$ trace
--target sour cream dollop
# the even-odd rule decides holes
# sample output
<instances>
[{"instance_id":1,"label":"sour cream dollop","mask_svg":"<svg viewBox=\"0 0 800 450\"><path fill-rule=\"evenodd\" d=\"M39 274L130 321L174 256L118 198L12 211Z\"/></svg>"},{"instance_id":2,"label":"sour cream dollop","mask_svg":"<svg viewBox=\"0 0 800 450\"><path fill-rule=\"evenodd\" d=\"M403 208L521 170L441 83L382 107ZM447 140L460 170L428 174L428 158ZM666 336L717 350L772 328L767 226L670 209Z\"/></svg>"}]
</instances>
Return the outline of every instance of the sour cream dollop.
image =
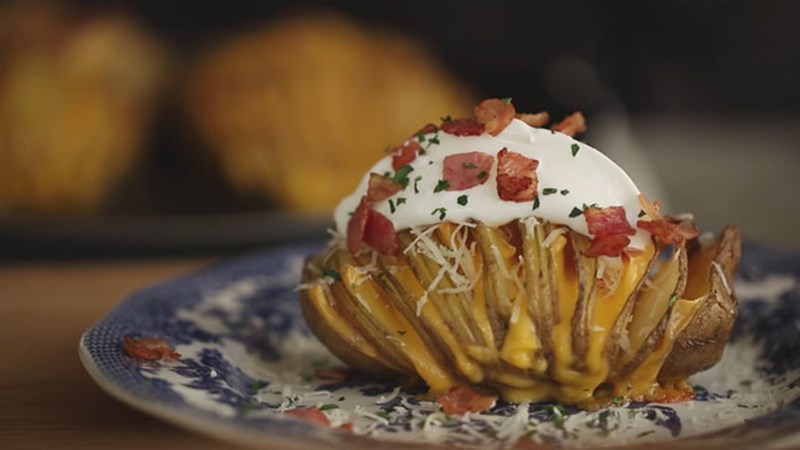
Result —
<instances>
[{"instance_id":1,"label":"sour cream dollop","mask_svg":"<svg viewBox=\"0 0 800 450\"><path fill-rule=\"evenodd\" d=\"M441 131L426 134L422 146L427 149L409 165L414 169L408 174L409 184L405 189L388 199L373 203L372 208L392 221L395 231L438 223L445 219L454 222L479 221L489 226L499 226L515 220L531 217L564 225L581 234L590 236L584 214L575 214L575 207L582 212L584 205L623 206L629 223L634 229L640 209L639 189L624 170L606 156L594 148L567 135L547 129L531 127L522 121L515 118L497 137L484 132L481 136L454 136ZM536 171L538 178L538 201L515 202L501 200L497 191L497 153L504 148L540 162ZM443 160L450 155L478 151L494 156L494 161L485 183L460 191L435 191L443 175ZM391 154L377 162L362 179L354 193L342 200L335 210L334 217L337 230L345 231L351 214L368 190L369 173L394 174ZM649 240L649 233L639 229L631 238L630 248L643 248Z\"/></svg>"}]
</instances>

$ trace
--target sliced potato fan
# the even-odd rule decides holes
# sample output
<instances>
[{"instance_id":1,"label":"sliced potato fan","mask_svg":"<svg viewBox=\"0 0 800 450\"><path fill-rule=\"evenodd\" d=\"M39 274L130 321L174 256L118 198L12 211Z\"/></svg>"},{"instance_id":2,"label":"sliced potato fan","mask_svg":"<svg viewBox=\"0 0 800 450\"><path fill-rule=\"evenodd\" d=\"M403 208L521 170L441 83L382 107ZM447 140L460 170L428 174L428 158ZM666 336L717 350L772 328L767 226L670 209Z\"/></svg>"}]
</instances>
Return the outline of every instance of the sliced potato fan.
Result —
<instances>
[{"instance_id":1,"label":"sliced potato fan","mask_svg":"<svg viewBox=\"0 0 800 450\"><path fill-rule=\"evenodd\" d=\"M692 395L685 378L718 362L735 320L737 303L733 290L733 273L739 259L739 235L736 227L728 227L714 241L664 245L653 241L642 249L632 249L618 257L587 257L589 239L562 226L525 218L500 227L488 227L480 223L455 224L448 222L397 233L402 252L388 256L366 250L355 256L336 244L307 261L300 297L304 314L312 329L336 356L355 368L368 373L427 383L433 396L457 385L469 385L497 391L508 401L553 400L592 408L620 395L627 399L672 401Z\"/></svg>"}]
</instances>

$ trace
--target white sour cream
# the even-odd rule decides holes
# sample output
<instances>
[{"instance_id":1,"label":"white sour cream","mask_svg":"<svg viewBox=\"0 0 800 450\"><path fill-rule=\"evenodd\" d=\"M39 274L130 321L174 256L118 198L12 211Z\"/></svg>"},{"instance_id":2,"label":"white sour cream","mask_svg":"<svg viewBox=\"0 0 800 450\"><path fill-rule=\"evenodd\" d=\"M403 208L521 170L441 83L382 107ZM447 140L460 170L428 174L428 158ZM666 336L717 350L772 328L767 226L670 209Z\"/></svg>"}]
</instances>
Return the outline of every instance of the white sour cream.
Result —
<instances>
[{"instance_id":1,"label":"white sour cream","mask_svg":"<svg viewBox=\"0 0 800 450\"><path fill-rule=\"evenodd\" d=\"M601 207L624 206L629 224L635 228L640 206L638 198L640 191L624 170L596 149L567 135L547 129L531 127L515 118L498 136L488 135L459 137L438 131L438 144L429 144L428 140L434 137L433 133L427 135L422 147L428 150L413 161L407 188L388 199L371 204L373 208L391 220L396 231L440 222L443 207L445 211L444 220L456 222L479 221L489 226L499 226L514 220L533 216L539 219L565 225L582 234L590 236L584 216L569 217L574 208L582 209L584 205L596 204ZM538 207L534 210L534 201L522 202L504 201L499 198L496 184L497 154L503 147L538 161ZM461 191L446 191L434 192L438 182L443 179L443 159L449 155L476 151L486 153L495 158L486 183ZM334 219L338 230L345 233L350 216L367 192L369 173L394 173L391 163L392 157L386 156L375 164L362 179L355 192L342 200L335 210ZM631 247L643 248L649 239L649 233L637 229L637 234L631 238ZM467 205L461 205L457 200L463 195L467 195ZM578 146L577 152L573 157L573 144ZM391 212L390 199L395 206Z\"/></svg>"}]
</instances>

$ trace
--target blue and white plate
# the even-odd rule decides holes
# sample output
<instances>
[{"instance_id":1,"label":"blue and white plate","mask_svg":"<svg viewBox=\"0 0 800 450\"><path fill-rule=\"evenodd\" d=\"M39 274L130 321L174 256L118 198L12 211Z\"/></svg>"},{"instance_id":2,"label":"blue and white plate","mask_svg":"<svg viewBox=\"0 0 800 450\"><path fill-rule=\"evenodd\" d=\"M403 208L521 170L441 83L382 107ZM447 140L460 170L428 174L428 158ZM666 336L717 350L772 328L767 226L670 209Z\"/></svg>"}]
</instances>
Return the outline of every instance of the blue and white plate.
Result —
<instances>
[{"instance_id":1,"label":"blue and white plate","mask_svg":"<svg viewBox=\"0 0 800 450\"><path fill-rule=\"evenodd\" d=\"M740 313L732 339L721 362L716 367L691 379L698 392L696 400L678 405L626 404L588 413L551 403L511 404L500 402L488 412L448 418L433 402L424 401L395 385L355 377L341 383L318 377L318 369L342 366L309 332L302 318L295 289L304 257L320 248L318 244L270 250L143 290L127 299L81 337L80 358L89 373L106 392L126 403L164 420L238 444L275 448L375 448L377 440L383 448L407 448L412 442L420 445L453 444L479 448L533 448L539 443L570 447L669 444L670 448L701 445L708 448L756 446L762 448L800 442L794 431L800 429L800 254L783 252L747 244L735 287L740 300ZM121 344L124 336L164 338L182 357L176 362L145 363L126 357ZM331 423L330 429L293 419L282 412L306 406L319 406ZM352 427L352 433L338 428L345 423Z\"/></svg>"}]
</instances>

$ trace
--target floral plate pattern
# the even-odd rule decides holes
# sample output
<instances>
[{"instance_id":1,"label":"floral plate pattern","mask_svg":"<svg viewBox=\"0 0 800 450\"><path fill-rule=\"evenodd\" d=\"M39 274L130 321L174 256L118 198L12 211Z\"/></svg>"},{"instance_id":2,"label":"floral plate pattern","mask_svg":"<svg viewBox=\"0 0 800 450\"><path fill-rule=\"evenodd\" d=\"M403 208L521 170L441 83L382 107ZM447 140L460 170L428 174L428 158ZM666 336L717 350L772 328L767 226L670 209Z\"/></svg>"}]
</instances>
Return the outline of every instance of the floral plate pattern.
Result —
<instances>
[{"instance_id":1,"label":"floral plate pattern","mask_svg":"<svg viewBox=\"0 0 800 450\"><path fill-rule=\"evenodd\" d=\"M268 250L146 289L131 296L83 335L78 349L84 366L100 387L123 402L165 420L236 444L269 448L374 448L378 440L382 448L435 447L454 444L469 448L642 447L656 443L672 448L699 446L712 448L756 446L762 448L800 442L794 430L800 430L800 255L746 243L735 289L740 300L739 319L722 361L715 367L690 379L698 391L694 401L673 405L630 403L588 412L552 403L498 403L489 411L457 417L446 416L436 404L390 383L354 377L338 381L322 375L328 369L342 366L308 331L300 311L296 287L304 257L319 249L322 244L307 244ZM179 360L153 363L134 360L124 354L121 341L125 336L162 338L182 356ZM314 406L320 408L331 423L330 429L285 416L283 411Z\"/></svg>"}]
</instances>

